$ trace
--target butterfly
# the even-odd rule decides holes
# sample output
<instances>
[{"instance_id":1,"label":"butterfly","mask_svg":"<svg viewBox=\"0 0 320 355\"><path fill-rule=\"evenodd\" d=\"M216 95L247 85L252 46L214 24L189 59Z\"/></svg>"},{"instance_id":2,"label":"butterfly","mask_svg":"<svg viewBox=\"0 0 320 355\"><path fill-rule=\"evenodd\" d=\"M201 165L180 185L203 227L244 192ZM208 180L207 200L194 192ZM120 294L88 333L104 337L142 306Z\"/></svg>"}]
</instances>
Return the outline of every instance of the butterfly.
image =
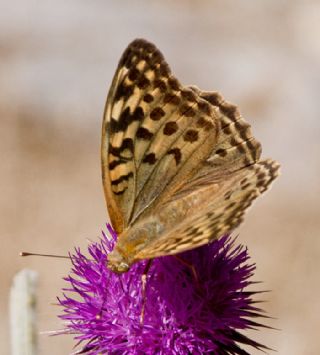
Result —
<instances>
[{"instance_id":1,"label":"butterfly","mask_svg":"<svg viewBox=\"0 0 320 355\"><path fill-rule=\"evenodd\" d=\"M172 73L161 52L151 43L143 39L136 39L127 47L121 58L110 88L105 108L102 130L102 143L101 147L103 183L109 217L118 237L114 250L108 256L108 268L118 273L127 272L132 264L140 260L175 254L201 246L235 229L242 221L246 210L257 197L266 191L278 174L279 164L271 159L260 160L261 146L252 134L250 126L241 116L237 107L225 101L219 93L202 91L194 86L183 86Z\"/></svg>"}]
</instances>

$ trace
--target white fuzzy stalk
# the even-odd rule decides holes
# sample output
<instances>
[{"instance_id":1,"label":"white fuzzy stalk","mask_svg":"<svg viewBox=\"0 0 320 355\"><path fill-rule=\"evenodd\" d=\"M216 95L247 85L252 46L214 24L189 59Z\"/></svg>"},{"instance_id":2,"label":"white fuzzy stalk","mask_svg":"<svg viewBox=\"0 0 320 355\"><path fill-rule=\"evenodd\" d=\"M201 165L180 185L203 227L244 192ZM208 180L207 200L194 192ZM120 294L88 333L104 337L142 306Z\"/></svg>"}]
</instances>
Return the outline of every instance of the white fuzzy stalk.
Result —
<instances>
[{"instance_id":1,"label":"white fuzzy stalk","mask_svg":"<svg viewBox=\"0 0 320 355\"><path fill-rule=\"evenodd\" d=\"M36 292L38 276L37 272L25 269L17 273L14 278L10 293L10 326L11 348L11 355L37 355L37 341L36 318Z\"/></svg>"}]
</instances>

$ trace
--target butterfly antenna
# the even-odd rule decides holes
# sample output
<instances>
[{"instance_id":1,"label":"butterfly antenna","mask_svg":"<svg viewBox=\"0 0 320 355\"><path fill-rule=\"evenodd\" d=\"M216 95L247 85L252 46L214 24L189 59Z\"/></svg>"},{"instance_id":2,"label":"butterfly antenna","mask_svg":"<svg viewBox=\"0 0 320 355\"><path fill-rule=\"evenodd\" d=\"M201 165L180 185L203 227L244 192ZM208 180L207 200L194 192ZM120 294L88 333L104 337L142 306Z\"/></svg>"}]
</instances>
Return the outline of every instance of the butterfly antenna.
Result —
<instances>
[{"instance_id":1,"label":"butterfly antenna","mask_svg":"<svg viewBox=\"0 0 320 355\"><path fill-rule=\"evenodd\" d=\"M59 255L49 254L34 253L26 252L20 252L20 256L24 256L22 257L29 256L39 256L46 257L59 258L70 259L70 257L68 256Z\"/></svg>"}]
</instances>

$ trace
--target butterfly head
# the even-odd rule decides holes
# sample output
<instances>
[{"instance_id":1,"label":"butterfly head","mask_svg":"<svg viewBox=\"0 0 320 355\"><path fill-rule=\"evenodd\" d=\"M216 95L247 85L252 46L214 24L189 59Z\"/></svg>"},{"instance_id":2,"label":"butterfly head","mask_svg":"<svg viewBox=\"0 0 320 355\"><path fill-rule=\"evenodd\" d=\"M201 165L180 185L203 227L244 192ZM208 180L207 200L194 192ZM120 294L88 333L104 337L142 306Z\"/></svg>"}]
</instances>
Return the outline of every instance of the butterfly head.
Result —
<instances>
[{"instance_id":1,"label":"butterfly head","mask_svg":"<svg viewBox=\"0 0 320 355\"><path fill-rule=\"evenodd\" d=\"M123 273L128 271L130 267L128 262L115 248L108 256L107 267L112 271L116 273Z\"/></svg>"}]
</instances>

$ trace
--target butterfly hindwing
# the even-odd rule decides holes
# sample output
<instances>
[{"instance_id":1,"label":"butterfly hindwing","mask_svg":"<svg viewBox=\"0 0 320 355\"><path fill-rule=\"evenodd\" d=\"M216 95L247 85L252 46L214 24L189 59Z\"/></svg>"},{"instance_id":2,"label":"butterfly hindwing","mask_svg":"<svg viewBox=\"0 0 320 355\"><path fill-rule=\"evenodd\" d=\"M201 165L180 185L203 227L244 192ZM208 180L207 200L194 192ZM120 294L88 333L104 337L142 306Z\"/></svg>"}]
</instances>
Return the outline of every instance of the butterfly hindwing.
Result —
<instances>
[{"instance_id":1,"label":"butterfly hindwing","mask_svg":"<svg viewBox=\"0 0 320 355\"><path fill-rule=\"evenodd\" d=\"M187 199L190 194L194 194L201 195L201 190L206 189L205 193L212 196L198 206L193 208L192 213L186 215L185 221L172 228L163 231L159 238L143 248L136 256L136 260L148 259L160 256L174 254L195 248L208 243L220 236L230 232L234 229L242 222L245 212L255 199L261 194L267 190L273 180L277 177L279 166L275 161L269 160L264 160L244 168L229 176L223 181L218 182L215 176L213 178L214 182L209 183L211 177L207 177L207 182L197 186L198 188L190 190L189 194L178 195L178 199ZM173 198L169 203L175 203Z\"/></svg>"}]
</instances>

